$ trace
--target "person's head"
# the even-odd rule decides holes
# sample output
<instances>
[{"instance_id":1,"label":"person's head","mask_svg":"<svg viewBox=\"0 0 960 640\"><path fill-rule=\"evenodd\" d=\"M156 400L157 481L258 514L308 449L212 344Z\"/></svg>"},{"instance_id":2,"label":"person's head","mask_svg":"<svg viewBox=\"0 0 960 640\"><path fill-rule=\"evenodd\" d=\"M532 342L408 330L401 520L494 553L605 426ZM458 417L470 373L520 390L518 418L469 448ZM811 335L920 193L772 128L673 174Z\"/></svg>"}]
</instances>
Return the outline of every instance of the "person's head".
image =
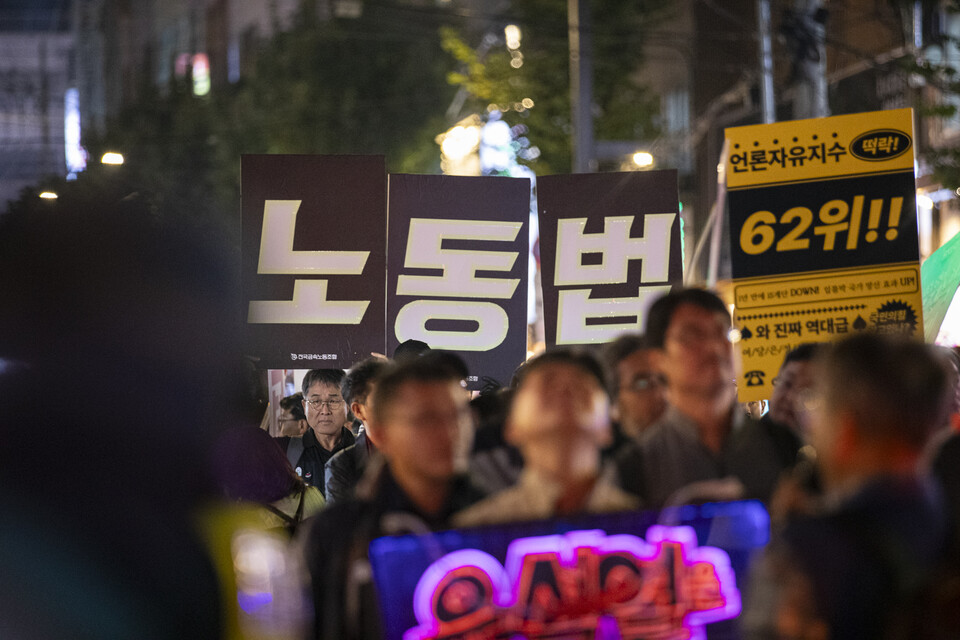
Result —
<instances>
[{"instance_id":1,"label":"person's head","mask_svg":"<svg viewBox=\"0 0 960 640\"><path fill-rule=\"evenodd\" d=\"M435 368L443 369L448 372L458 380L461 387L466 389L469 372L467 365L461 357L453 352L434 349L430 349L420 354L419 358Z\"/></svg>"},{"instance_id":2,"label":"person's head","mask_svg":"<svg viewBox=\"0 0 960 640\"><path fill-rule=\"evenodd\" d=\"M744 411L753 419L760 419L766 411L769 403L765 400L754 400L742 403Z\"/></svg>"},{"instance_id":3,"label":"person's head","mask_svg":"<svg viewBox=\"0 0 960 640\"><path fill-rule=\"evenodd\" d=\"M519 375L506 425L505 438L528 456L532 447L580 447L598 450L610 442L609 402L603 369L597 360L587 352L570 349L557 349L542 354L528 361Z\"/></svg>"},{"instance_id":4,"label":"person's head","mask_svg":"<svg viewBox=\"0 0 960 640\"><path fill-rule=\"evenodd\" d=\"M377 377L389 364L381 358L371 357L353 366L342 379L340 386L341 395L355 417L363 423L369 438L376 440L369 431L371 399Z\"/></svg>"},{"instance_id":5,"label":"person's head","mask_svg":"<svg viewBox=\"0 0 960 640\"><path fill-rule=\"evenodd\" d=\"M777 376L773 381L773 389L769 405L769 414L771 419L790 428L795 432L805 437L806 428L804 412L798 400L814 383L814 360L822 345L815 343L804 343L790 351L785 357Z\"/></svg>"},{"instance_id":6,"label":"person's head","mask_svg":"<svg viewBox=\"0 0 960 640\"><path fill-rule=\"evenodd\" d=\"M303 406L303 398L302 393L297 393L290 396L283 397L280 402L281 413L279 418L280 432L280 436L295 437L302 436L308 427Z\"/></svg>"},{"instance_id":7,"label":"person's head","mask_svg":"<svg viewBox=\"0 0 960 640\"><path fill-rule=\"evenodd\" d=\"M697 396L722 400L726 395L733 403L735 394L732 346L729 337L731 322L729 312L721 299L713 292L694 288L685 288L672 291L656 300L651 306L647 315L646 336L654 352L655 367L665 376L671 400Z\"/></svg>"},{"instance_id":8,"label":"person's head","mask_svg":"<svg viewBox=\"0 0 960 640\"><path fill-rule=\"evenodd\" d=\"M918 462L931 435L944 425L949 406L948 374L942 360L935 355L932 348L924 344L899 338L874 334L859 334L827 346L816 362L816 379L812 396L806 400L811 406L811 442L816 450L824 479L829 487L877 473L911 471Z\"/></svg>"},{"instance_id":9,"label":"person's head","mask_svg":"<svg viewBox=\"0 0 960 640\"><path fill-rule=\"evenodd\" d=\"M36 429L55 429L58 446L72 453L54 473L29 485L39 488L48 480L70 508L92 502L118 502L117 494L135 495L139 490L117 479L138 477L138 486L163 484L165 505L154 501L154 516L172 503L185 504L203 491L215 491L207 459L213 439L226 424L254 424L263 416L263 407L251 399L246 387L248 368L241 357L240 324L235 318L240 295L232 274L230 254L212 224L182 217L135 191L112 196L109 190L74 188L77 183L68 183L60 198L41 210L0 212L0 395L3 399L0 477L23 477L22 470L39 468L47 447L37 447L32 430L20 441L20 418L31 416ZM71 380L54 391L43 389L44 420L38 420L32 392L46 386L35 382L52 376ZM124 389L110 395L108 411L103 407L106 389ZM67 475L75 481L66 486L53 482ZM124 525L131 523L136 515L127 512Z\"/></svg>"},{"instance_id":10,"label":"person's head","mask_svg":"<svg viewBox=\"0 0 960 640\"><path fill-rule=\"evenodd\" d=\"M954 429L960 430L960 347L955 346L953 347L940 347L939 350L950 374L948 383L952 391L951 411L950 422Z\"/></svg>"},{"instance_id":11,"label":"person's head","mask_svg":"<svg viewBox=\"0 0 960 640\"><path fill-rule=\"evenodd\" d=\"M296 474L283 451L267 433L258 427L248 426L231 429L222 434L215 447L213 462L216 477L225 496L230 499L268 504L287 496L303 486L303 482Z\"/></svg>"},{"instance_id":12,"label":"person's head","mask_svg":"<svg viewBox=\"0 0 960 640\"><path fill-rule=\"evenodd\" d=\"M372 398L371 426L377 437L376 443L401 486L407 483L435 485L439 491L456 473L465 469L472 438L472 429L467 399L459 383L459 378L448 370L419 358L404 363L394 364L380 374Z\"/></svg>"},{"instance_id":13,"label":"person's head","mask_svg":"<svg viewBox=\"0 0 960 640\"><path fill-rule=\"evenodd\" d=\"M402 363L414 359L430 349L429 345L423 341L412 339L408 339L398 345L393 354L393 362Z\"/></svg>"},{"instance_id":14,"label":"person's head","mask_svg":"<svg viewBox=\"0 0 960 640\"><path fill-rule=\"evenodd\" d=\"M649 343L643 334L625 334L604 346L603 355L607 371L608 389L612 404L611 415L628 435L636 436L660 417L666 408L665 382L661 374L654 369L652 351Z\"/></svg>"},{"instance_id":15,"label":"person's head","mask_svg":"<svg viewBox=\"0 0 960 640\"><path fill-rule=\"evenodd\" d=\"M340 385L345 374L341 369L314 369L307 372L302 380L303 407L308 425L312 428L317 436L333 436L338 434L347 421L347 408L340 391Z\"/></svg>"}]
</instances>

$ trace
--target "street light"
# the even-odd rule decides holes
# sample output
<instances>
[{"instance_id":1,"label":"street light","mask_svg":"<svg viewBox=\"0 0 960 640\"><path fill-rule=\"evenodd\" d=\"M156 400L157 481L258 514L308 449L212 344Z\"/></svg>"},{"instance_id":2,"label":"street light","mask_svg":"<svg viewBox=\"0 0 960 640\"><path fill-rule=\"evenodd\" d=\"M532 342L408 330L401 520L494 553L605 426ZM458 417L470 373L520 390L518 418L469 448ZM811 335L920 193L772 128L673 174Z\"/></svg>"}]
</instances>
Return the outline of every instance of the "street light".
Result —
<instances>
[{"instance_id":1,"label":"street light","mask_svg":"<svg viewBox=\"0 0 960 640\"><path fill-rule=\"evenodd\" d=\"M479 157L477 153L480 144L482 120L475 116L470 116L437 137L436 142L440 145L442 158L441 167L444 173L450 175L481 175L481 170Z\"/></svg>"},{"instance_id":2,"label":"street light","mask_svg":"<svg viewBox=\"0 0 960 640\"><path fill-rule=\"evenodd\" d=\"M647 168L653 166L654 162L654 157L649 152L641 151L635 153L632 158L635 165L639 168Z\"/></svg>"},{"instance_id":3,"label":"street light","mask_svg":"<svg viewBox=\"0 0 960 640\"><path fill-rule=\"evenodd\" d=\"M39 194L39 198L47 200L54 200L58 198L58 194L54 192L50 191L44 191Z\"/></svg>"},{"instance_id":4,"label":"street light","mask_svg":"<svg viewBox=\"0 0 960 640\"><path fill-rule=\"evenodd\" d=\"M102 155L101 162L102 164L115 165L121 165L124 163L124 159L123 155L117 152L107 152Z\"/></svg>"}]
</instances>

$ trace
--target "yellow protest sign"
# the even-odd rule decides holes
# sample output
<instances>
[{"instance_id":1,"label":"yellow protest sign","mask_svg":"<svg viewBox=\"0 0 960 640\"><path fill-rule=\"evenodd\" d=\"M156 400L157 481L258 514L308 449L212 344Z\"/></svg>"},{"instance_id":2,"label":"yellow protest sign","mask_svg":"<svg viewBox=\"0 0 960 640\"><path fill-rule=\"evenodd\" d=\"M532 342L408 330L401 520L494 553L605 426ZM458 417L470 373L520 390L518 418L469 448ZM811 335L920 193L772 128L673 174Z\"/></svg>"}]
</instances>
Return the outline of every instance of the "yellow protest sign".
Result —
<instances>
[{"instance_id":1,"label":"yellow protest sign","mask_svg":"<svg viewBox=\"0 0 960 640\"><path fill-rule=\"evenodd\" d=\"M786 353L802 343L827 341L855 331L871 330L923 337L915 195L912 110L905 109L726 129L729 153L725 160L730 221L735 323L740 332L741 372L738 385L740 401L770 398L773 380Z\"/></svg>"}]
</instances>

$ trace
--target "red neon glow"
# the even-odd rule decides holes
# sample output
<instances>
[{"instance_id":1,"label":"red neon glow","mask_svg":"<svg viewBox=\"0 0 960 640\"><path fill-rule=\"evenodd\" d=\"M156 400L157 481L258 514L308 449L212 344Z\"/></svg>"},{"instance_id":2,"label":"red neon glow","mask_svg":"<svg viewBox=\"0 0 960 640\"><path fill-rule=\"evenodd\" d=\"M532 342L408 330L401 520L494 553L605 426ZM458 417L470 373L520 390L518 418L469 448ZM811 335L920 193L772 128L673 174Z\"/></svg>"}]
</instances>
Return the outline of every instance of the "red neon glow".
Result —
<instances>
[{"instance_id":1,"label":"red neon glow","mask_svg":"<svg viewBox=\"0 0 960 640\"><path fill-rule=\"evenodd\" d=\"M422 574L414 593L414 609L419 625L406 631L403 640L427 640L468 637L472 640L520 637L533 638L571 634L580 637L613 638L631 637L703 639L705 624L738 616L742 608L728 554L719 548L698 547L693 528L653 526L647 532L647 540L628 534L608 536L601 530L575 531L567 534L517 539L510 544L504 566L487 553L474 549L455 551L435 562Z\"/></svg>"}]
</instances>

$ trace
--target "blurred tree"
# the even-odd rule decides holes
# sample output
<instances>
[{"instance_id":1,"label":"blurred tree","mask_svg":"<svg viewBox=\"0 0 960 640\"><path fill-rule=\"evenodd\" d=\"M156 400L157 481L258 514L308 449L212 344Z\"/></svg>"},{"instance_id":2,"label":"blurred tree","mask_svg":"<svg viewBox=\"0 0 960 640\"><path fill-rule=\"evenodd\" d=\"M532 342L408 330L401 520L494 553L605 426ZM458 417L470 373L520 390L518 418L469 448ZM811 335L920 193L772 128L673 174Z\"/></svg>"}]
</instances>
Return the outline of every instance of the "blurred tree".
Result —
<instances>
[{"instance_id":1,"label":"blurred tree","mask_svg":"<svg viewBox=\"0 0 960 640\"><path fill-rule=\"evenodd\" d=\"M513 0L509 13L499 16L501 30L507 24L517 25L521 31L520 47L512 50L502 44L503 31L497 33L500 43L482 54L471 45L462 31L450 28L443 29L443 47L460 64L460 70L448 75L450 82L463 88L469 95L468 106L478 113L496 107L510 124L525 123L531 143L541 150L539 157L523 160L540 174L570 171L571 165L571 123L569 85L569 47L566 3L553 0ZM655 24L663 9L671 4L663 0L624 3L618 0L591 0L594 79L593 107L595 139L634 140L652 139L657 133L655 118L659 111L659 97L654 95L636 79L643 60L643 34Z\"/></svg>"},{"instance_id":2,"label":"blurred tree","mask_svg":"<svg viewBox=\"0 0 960 640\"><path fill-rule=\"evenodd\" d=\"M952 190L960 187L960 150L950 140L960 128L960 66L957 62L960 51L960 37L956 30L960 13L960 0L887 0L897 16L905 47L909 52L893 63L909 75L913 104L917 117L917 155L929 167L935 181ZM914 33L916 10L920 9L920 34ZM912 50L917 34L923 44L919 50Z\"/></svg>"},{"instance_id":3,"label":"blurred tree","mask_svg":"<svg viewBox=\"0 0 960 640\"><path fill-rule=\"evenodd\" d=\"M440 160L434 137L445 128L444 113L456 90L445 80L452 63L442 51L439 28L457 18L442 9L425 9L388 0L364 0L360 17L319 16L314 2L304 1L289 30L279 31L258 49L252 71L233 86L217 87L208 96L193 96L189 77L176 79L167 87L157 88L145 81L138 100L108 122L103 132L84 132L84 145L90 153L89 167L74 185L53 177L42 184L70 198L85 190L102 188L149 199L156 211L178 211L229 226L238 239L240 154L257 153L384 154L390 171L438 173ZM102 167L98 160L105 150L119 150L127 159L123 167ZM37 189L25 190L20 205L33 207Z\"/></svg>"}]
</instances>

